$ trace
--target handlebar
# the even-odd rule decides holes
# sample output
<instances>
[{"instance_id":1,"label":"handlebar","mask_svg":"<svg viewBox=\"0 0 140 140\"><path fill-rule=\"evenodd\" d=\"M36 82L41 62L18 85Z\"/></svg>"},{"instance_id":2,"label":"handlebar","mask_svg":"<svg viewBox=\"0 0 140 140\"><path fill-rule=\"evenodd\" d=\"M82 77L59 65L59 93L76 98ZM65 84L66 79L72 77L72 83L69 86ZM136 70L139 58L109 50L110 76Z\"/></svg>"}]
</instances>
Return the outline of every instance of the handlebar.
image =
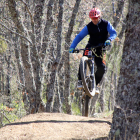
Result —
<instances>
[{"instance_id":1,"label":"handlebar","mask_svg":"<svg viewBox=\"0 0 140 140\"><path fill-rule=\"evenodd\" d=\"M83 50L87 50L96 49L101 47L105 47L104 43L101 43L96 46L92 46L89 48L83 49L77 49L73 50L73 53L78 53L82 50L85 51Z\"/></svg>"}]
</instances>

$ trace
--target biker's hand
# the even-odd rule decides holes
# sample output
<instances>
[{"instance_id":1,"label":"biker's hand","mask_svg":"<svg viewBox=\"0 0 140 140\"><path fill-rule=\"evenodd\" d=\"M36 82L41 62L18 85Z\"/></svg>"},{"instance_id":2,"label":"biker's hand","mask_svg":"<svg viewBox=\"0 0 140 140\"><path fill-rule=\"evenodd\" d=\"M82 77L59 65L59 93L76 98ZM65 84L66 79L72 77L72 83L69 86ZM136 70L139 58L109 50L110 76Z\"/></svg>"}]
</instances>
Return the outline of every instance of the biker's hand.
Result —
<instances>
[{"instance_id":1,"label":"biker's hand","mask_svg":"<svg viewBox=\"0 0 140 140\"><path fill-rule=\"evenodd\" d=\"M73 53L74 49L72 48L70 48L69 51L69 53Z\"/></svg>"},{"instance_id":2,"label":"biker's hand","mask_svg":"<svg viewBox=\"0 0 140 140\"><path fill-rule=\"evenodd\" d=\"M110 40L106 40L104 44L106 46L110 45L111 43L111 41Z\"/></svg>"}]
</instances>

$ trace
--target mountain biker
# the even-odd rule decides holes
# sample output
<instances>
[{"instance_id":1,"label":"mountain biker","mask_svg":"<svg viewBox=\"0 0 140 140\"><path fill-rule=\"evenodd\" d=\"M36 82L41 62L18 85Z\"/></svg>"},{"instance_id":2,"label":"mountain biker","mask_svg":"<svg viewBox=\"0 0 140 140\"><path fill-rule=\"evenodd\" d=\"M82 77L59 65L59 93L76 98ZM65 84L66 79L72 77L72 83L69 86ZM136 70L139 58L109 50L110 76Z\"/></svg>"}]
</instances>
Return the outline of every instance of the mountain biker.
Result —
<instances>
[{"instance_id":1,"label":"mountain biker","mask_svg":"<svg viewBox=\"0 0 140 140\"><path fill-rule=\"evenodd\" d=\"M73 51L76 47L79 42L86 36L89 35L89 38L88 43L85 48L89 48L92 46L96 46L101 43L104 43L104 46L110 45L112 40L113 40L116 38L117 34L114 28L110 23L110 22L105 20L101 18L101 12L98 8L94 8L90 10L89 15L91 22L88 23L75 38L72 43L69 50L69 53L73 53ZM97 85L100 83L106 70L106 67L104 63L103 62L102 57L98 57L98 56L102 56L102 48L99 48L95 49L96 54L95 57L95 62L97 66L97 70L95 74L96 85ZM82 80L80 72L80 68L79 66L78 79L78 83L77 88L81 89L83 87L82 82ZM99 94L99 91L98 86L96 86L96 94ZM83 56L85 56L87 53L84 52Z\"/></svg>"}]
</instances>

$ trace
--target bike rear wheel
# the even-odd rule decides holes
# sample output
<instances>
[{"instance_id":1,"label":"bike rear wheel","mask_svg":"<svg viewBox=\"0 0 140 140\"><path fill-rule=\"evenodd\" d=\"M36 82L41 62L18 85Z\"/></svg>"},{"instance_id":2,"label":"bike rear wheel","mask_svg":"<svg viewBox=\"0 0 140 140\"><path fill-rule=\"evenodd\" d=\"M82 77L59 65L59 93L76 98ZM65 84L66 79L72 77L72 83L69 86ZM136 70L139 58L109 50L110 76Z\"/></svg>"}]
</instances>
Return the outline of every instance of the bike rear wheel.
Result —
<instances>
[{"instance_id":1,"label":"bike rear wheel","mask_svg":"<svg viewBox=\"0 0 140 140\"><path fill-rule=\"evenodd\" d=\"M95 74L91 75L91 71L90 67L88 63L88 57L84 56L81 58L80 67L80 71L81 75L84 88L86 95L90 96L88 97L93 97L95 94L95 79L94 75Z\"/></svg>"}]
</instances>

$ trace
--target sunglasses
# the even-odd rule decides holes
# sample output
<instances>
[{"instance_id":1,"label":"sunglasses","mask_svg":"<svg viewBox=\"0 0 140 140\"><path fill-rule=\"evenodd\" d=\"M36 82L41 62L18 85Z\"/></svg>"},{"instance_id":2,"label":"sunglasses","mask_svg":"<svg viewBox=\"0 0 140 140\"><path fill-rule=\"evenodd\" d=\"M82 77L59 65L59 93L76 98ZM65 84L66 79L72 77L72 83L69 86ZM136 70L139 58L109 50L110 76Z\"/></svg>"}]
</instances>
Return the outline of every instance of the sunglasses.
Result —
<instances>
[{"instance_id":1,"label":"sunglasses","mask_svg":"<svg viewBox=\"0 0 140 140\"><path fill-rule=\"evenodd\" d=\"M92 18L92 20L97 20L98 18L99 17L96 17Z\"/></svg>"}]
</instances>

